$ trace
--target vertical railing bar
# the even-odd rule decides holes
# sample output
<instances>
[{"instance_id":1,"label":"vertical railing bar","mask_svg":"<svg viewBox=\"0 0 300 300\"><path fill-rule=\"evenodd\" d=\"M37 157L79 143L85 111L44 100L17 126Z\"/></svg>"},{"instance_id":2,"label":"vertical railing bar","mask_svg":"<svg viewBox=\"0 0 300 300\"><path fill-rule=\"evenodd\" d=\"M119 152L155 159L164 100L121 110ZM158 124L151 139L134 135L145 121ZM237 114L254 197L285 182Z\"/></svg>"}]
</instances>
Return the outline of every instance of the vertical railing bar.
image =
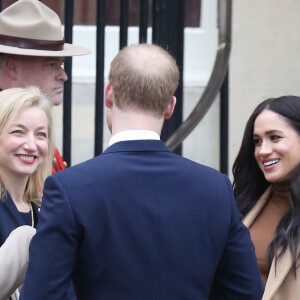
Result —
<instances>
[{"instance_id":1,"label":"vertical railing bar","mask_svg":"<svg viewBox=\"0 0 300 300\"><path fill-rule=\"evenodd\" d=\"M227 72L220 90L220 171L225 174L228 174L228 150L229 126L229 75L228 69Z\"/></svg>"},{"instance_id":2,"label":"vertical railing bar","mask_svg":"<svg viewBox=\"0 0 300 300\"><path fill-rule=\"evenodd\" d=\"M161 42L161 41L165 39L163 38L162 37L165 30L163 30L164 25L166 25L166 19L164 18L162 18L162 11L161 6L162 4L160 0L153 0L152 5L152 40L153 44L158 44L162 46L163 46ZM164 1L166 0L161 0Z\"/></svg>"},{"instance_id":3,"label":"vertical railing bar","mask_svg":"<svg viewBox=\"0 0 300 300\"><path fill-rule=\"evenodd\" d=\"M105 0L97 0L97 20L96 24L97 28L96 39L96 84L95 107L95 139L94 152L95 156L101 154L103 150L103 119L104 91L104 67L105 45Z\"/></svg>"},{"instance_id":4,"label":"vertical railing bar","mask_svg":"<svg viewBox=\"0 0 300 300\"><path fill-rule=\"evenodd\" d=\"M173 55L175 56L180 73L179 84L177 89L175 95L178 100L173 116L173 119L168 120L169 122L172 120L173 123L169 125L168 136L165 137L165 140L175 132L177 128L181 125L183 118L183 105L184 101L183 92L183 82L184 60L184 37L185 15L185 0L177 0L176 14L177 20L177 24L176 28L177 34L172 37L171 41L176 39L177 43L175 44L170 42L175 49ZM177 154L182 155L182 144L173 151ZM169 16L171 19L175 15Z\"/></svg>"},{"instance_id":5,"label":"vertical railing bar","mask_svg":"<svg viewBox=\"0 0 300 300\"><path fill-rule=\"evenodd\" d=\"M127 46L128 34L128 9L129 1L127 0L121 0L120 3L120 34L119 47L120 51L123 47Z\"/></svg>"},{"instance_id":6,"label":"vertical railing bar","mask_svg":"<svg viewBox=\"0 0 300 300\"><path fill-rule=\"evenodd\" d=\"M2 10L2 0L0 0L0 13Z\"/></svg>"},{"instance_id":7,"label":"vertical railing bar","mask_svg":"<svg viewBox=\"0 0 300 300\"><path fill-rule=\"evenodd\" d=\"M154 45L157 40L157 26L158 28L157 20L158 19L156 8L157 6L156 1L158 0L153 0L152 3L152 42Z\"/></svg>"},{"instance_id":8,"label":"vertical railing bar","mask_svg":"<svg viewBox=\"0 0 300 300\"><path fill-rule=\"evenodd\" d=\"M158 0L153 0L152 3L152 42L156 45L159 37L158 28L158 20L160 20L160 10L158 4L159 4Z\"/></svg>"},{"instance_id":9,"label":"vertical railing bar","mask_svg":"<svg viewBox=\"0 0 300 300\"><path fill-rule=\"evenodd\" d=\"M63 105L63 155L64 159L69 167L71 164L71 132L72 120L71 116L72 106L72 57L66 57L64 67L69 79L65 82L64 86ZM65 41L68 43L72 43L73 37L73 27L74 5L74 0L65 0L65 13L64 11L65 19Z\"/></svg>"},{"instance_id":10,"label":"vertical railing bar","mask_svg":"<svg viewBox=\"0 0 300 300\"><path fill-rule=\"evenodd\" d=\"M139 30L139 43L143 43L147 42L147 37L148 19L148 14L149 8L148 10L149 1L147 0L141 0L140 3L140 11Z\"/></svg>"},{"instance_id":11,"label":"vertical railing bar","mask_svg":"<svg viewBox=\"0 0 300 300\"><path fill-rule=\"evenodd\" d=\"M173 115L171 119L165 121L160 138L164 141L179 127L182 122L183 100L183 88L182 84L183 62L184 16L185 1L181 0L153 0L153 30L152 37L153 43L157 44L163 47L173 55L176 60L180 70L181 74L179 85L175 95L178 101ZM182 150L181 144L175 149L175 153L181 154Z\"/></svg>"},{"instance_id":12,"label":"vertical railing bar","mask_svg":"<svg viewBox=\"0 0 300 300\"><path fill-rule=\"evenodd\" d=\"M152 29L153 27L152 34L152 39L153 43L158 44L163 47L167 49L167 25L168 27L167 20L167 7L166 0L153 0L153 16Z\"/></svg>"}]
</instances>

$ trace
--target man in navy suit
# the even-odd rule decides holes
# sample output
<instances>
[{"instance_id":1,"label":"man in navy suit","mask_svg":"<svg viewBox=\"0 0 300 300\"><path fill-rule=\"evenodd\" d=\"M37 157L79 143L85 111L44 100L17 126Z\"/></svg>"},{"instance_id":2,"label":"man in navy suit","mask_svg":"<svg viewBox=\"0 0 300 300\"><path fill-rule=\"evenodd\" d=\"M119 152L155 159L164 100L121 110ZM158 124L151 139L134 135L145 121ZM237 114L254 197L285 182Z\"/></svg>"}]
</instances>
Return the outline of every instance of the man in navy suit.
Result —
<instances>
[{"instance_id":1,"label":"man in navy suit","mask_svg":"<svg viewBox=\"0 0 300 300\"><path fill-rule=\"evenodd\" d=\"M219 299L242 300L249 299L261 299L263 289L249 232L241 222L236 206L230 182L226 176L214 170L173 154L159 138L164 119L171 118L177 99L173 96L177 87L179 74L175 61L168 53L158 46L143 44L127 47L120 51L111 64L109 80L105 88L105 104L107 108L107 122L112 134L109 147L102 155L49 177L46 181L38 229L30 247L30 262L21 296L21 300L54 300L63 299L72 278L78 300L96 299L113 300Z\"/></svg>"}]
</instances>

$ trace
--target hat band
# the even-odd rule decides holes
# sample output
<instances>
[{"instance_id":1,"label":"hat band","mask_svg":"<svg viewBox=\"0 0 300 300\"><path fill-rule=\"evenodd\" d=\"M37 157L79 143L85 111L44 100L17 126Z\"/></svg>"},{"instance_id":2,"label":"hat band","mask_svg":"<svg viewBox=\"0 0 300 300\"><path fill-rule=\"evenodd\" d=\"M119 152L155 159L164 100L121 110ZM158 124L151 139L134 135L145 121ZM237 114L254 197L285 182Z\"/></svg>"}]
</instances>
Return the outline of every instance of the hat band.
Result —
<instances>
[{"instance_id":1,"label":"hat band","mask_svg":"<svg viewBox=\"0 0 300 300\"><path fill-rule=\"evenodd\" d=\"M58 51L63 50L65 41L64 39L56 41L50 40L44 40L32 39L17 37L9 36L0 34L0 44L8 46L21 48L26 49L43 50Z\"/></svg>"}]
</instances>

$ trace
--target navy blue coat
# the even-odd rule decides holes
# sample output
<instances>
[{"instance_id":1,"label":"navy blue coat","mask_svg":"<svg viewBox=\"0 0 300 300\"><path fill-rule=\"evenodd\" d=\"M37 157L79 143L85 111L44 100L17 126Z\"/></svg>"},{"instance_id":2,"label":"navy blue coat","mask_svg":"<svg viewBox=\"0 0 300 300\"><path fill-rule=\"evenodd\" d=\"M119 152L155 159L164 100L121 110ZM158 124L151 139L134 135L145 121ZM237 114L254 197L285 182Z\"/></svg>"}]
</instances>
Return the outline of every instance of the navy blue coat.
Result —
<instances>
[{"instance_id":1,"label":"navy blue coat","mask_svg":"<svg viewBox=\"0 0 300 300\"><path fill-rule=\"evenodd\" d=\"M226 176L214 170L173 154L160 140L119 142L111 146L101 155L93 159L53 175L46 180L38 230L30 248L30 261L21 295L21 300L53 300L64 299L71 278L79 300L98 299L113 300L204 299L240 300L261 299L263 287L260 277L253 246L247 229L241 222L241 217L237 210L230 182Z\"/></svg>"},{"instance_id":2,"label":"navy blue coat","mask_svg":"<svg viewBox=\"0 0 300 300\"><path fill-rule=\"evenodd\" d=\"M17 208L14 203L9 194L7 193L5 197L1 203L0 201L0 246L3 244L11 232L15 229L20 226L25 225L24 221L21 215L18 211ZM35 220L37 223L39 213L38 211L38 207L36 204L32 203L32 207L34 212Z\"/></svg>"}]
</instances>

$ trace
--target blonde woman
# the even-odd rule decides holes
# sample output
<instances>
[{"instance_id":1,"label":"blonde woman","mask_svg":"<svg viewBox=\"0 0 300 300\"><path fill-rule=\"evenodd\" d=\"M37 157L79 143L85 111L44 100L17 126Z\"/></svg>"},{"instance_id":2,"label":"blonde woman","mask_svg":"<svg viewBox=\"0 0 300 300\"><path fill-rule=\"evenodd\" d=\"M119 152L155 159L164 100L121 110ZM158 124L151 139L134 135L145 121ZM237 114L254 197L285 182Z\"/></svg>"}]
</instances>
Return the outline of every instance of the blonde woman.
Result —
<instances>
[{"instance_id":1,"label":"blonde woman","mask_svg":"<svg viewBox=\"0 0 300 300\"><path fill-rule=\"evenodd\" d=\"M51 106L50 102L36 87L23 88L16 88L5 90L0 93L0 183L1 187L0 202L0 247L13 229L23 225L28 225L32 227L36 227L38 216L38 207L41 201L41 196L42 188L45 178L50 174L52 158L52 127Z\"/></svg>"},{"instance_id":2,"label":"blonde woman","mask_svg":"<svg viewBox=\"0 0 300 300\"><path fill-rule=\"evenodd\" d=\"M32 87L26 88L18 88L8 89L0 92L0 186L1 190L0 197L0 247L3 244L13 230L20 226L25 225L35 228L38 220L38 209L41 202L43 184L45 179L51 172L51 168L53 153L51 104L47 97L42 94L38 88Z\"/></svg>"}]
</instances>

